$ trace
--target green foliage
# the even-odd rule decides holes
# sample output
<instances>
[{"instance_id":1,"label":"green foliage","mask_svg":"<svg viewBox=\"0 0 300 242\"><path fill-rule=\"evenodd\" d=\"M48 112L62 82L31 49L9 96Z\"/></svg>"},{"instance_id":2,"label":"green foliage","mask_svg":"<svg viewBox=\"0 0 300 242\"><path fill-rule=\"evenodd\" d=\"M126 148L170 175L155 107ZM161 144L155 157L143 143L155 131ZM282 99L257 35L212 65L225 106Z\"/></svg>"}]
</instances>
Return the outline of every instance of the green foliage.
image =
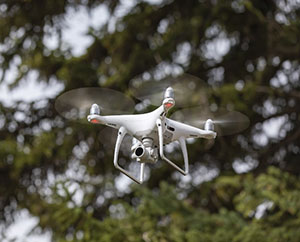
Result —
<instances>
[{"instance_id":1,"label":"green foliage","mask_svg":"<svg viewBox=\"0 0 300 242\"><path fill-rule=\"evenodd\" d=\"M250 175L222 176L212 182L210 187L216 193L219 200L224 200L223 194L232 189L236 191L229 194L235 203L233 211L221 207L217 212L211 213L199 204L191 204L190 194L183 199L178 199L178 192L170 185L162 181L158 190L154 191L144 187L133 186L133 199L137 205L133 207L130 201L116 200L109 206L109 214L103 221L95 220L92 212L85 211L82 207L70 206L68 189L64 189L66 195L50 203L41 203L31 212L38 214L42 212L35 209L42 208L43 215L39 224L47 228L49 224L55 224L54 229L57 241L63 241L66 233L76 241L190 241L271 241L298 241L300 237L298 229L300 222L298 204L292 202L300 199L300 193L295 194L295 190L291 186L297 178L274 167L270 167L267 172L256 177ZM266 206L262 216L258 217L258 206L266 202L271 202L272 206ZM207 184L203 183L199 189ZM257 194L252 193L257 190ZM285 208L286 204L290 205ZM297 211L296 215L293 211Z\"/></svg>"},{"instance_id":2,"label":"green foliage","mask_svg":"<svg viewBox=\"0 0 300 242\"><path fill-rule=\"evenodd\" d=\"M144 186L132 186L125 189L119 188L124 178L113 168L111 148L101 143L101 128L65 120L54 110L53 99L48 98L30 103L22 101L9 105L0 104L0 218L5 230L13 222L15 213L24 208L39 219L38 227L45 231L51 231L53 241L267 241L300 241L300 235L300 187L299 178L300 122L299 61L300 45L299 6L293 1L266 1L252 0L212 1L208 0L172 1L164 0L158 3L139 1L123 16L118 15L124 1L98 0L51 1L41 0L25 0L17 1L0 1L0 85L8 84L12 91L34 72L38 74L38 81L49 83L54 80L64 85L64 91L75 88L89 86L103 86L129 93L128 87L131 80L144 74L156 74L167 75L180 72L186 72L201 78L212 88L202 91L208 94L210 103L245 113L250 119L250 128L241 134L228 137L218 137L214 144L202 140L188 145L191 175L186 179L181 180L171 167L164 163L157 164L151 171L151 175ZM102 4L106 6L110 15L109 22L100 27L90 27L85 34L93 41L82 56L73 56L72 49L64 43L62 36L68 11L85 8L90 12ZM57 47L50 49L45 42L45 38L57 36ZM203 94L197 93L188 97L196 106ZM274 120L283 120L281 127L275 132ZM246 167L245 174L237 174L237 167ZM123 153L125 160L124 167L129 168L132 164ZM195 82L196 88L202 88L202 83Z\"/></svg>"}]
</instances>

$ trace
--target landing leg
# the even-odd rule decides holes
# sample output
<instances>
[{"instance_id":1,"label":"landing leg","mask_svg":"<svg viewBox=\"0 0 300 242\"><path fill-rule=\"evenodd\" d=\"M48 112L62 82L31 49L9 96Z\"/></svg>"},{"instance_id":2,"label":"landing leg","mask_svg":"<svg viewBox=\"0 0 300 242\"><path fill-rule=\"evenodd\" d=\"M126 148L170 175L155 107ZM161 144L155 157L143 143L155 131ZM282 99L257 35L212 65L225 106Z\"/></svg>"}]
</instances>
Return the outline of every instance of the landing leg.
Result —
<instances>
[{"instance_id":1,"label":"landing leg","mask_svg":"<svg viewBox=\"0 0 300 242\"><path fill-rule=\"evenodd\" d=\"M162 123L161 119L157 119L157 120L156 124L158 129L159 143L159 147L160 157L171 165L178 171L182 174L185 175L187 175L189 171L188 162L188 157L185 140L182 136L179 140L179 141L183 154L184 160L185 170L184 170L179 167L173 162L166 158L164 154L163 143L163 134Z\"/></svg>"},{"instance_id":2,"label":"landing leg","mask_svg":"<svg viewBox=\"0 0 300 242\"><path fill-rule=\"evenodd\" d=\"M127 171L120 166L119 167L118 161L118 157L121 144L127 132L125 128L123 127L121 127L118 132L117 140L116 142L114 154L114 166L124 174L139 184L142 184L144 180L144 163L141 163L140 170L140 180L139 180L132 175Z\"/></svg>"}]
</instances>

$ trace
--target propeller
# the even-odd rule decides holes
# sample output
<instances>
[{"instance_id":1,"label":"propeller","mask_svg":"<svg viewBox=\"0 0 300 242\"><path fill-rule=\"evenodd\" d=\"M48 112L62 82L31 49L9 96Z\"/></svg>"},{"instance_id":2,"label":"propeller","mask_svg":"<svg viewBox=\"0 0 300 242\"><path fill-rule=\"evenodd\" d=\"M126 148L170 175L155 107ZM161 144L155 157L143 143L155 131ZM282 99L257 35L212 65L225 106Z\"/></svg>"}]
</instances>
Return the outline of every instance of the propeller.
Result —
<instances>
[{"instance_id":1,"label":"propeller","mask_svg":"<svg viewBox=\"0 0 300 242\"><path fill-rule=\"evenodd\" d=\"M118 130L110 127L104 127L99 133L99 140L103 145L105 149L110 150L114 150L118 134ZM128 134L126 134L121 145L120 150L122 150L122 152L127 154L130 155L130 150L132 142L132 136L131 136Z\"/></svg>"},{"instance_id":2,"label":"propeller","mask_svg":"<svg viewBox=\"0 0 300 242\"><path fill-rule=\"evenodd\" d=\"M133 113L135 105L134 101L123 93L107 88L87 87L85 88L80 88L71 90L64 93L57 98L55 102L55 109L64 117L71 120L76 120L86 118L90 111L91 105L95 103L99 105L101 114L107 115L112 114L120 114Z\"/></svg>"},{"instance_id":3,"label":"propeller","mask_svg":"<svg viewBox=\"0 0 300 242\"><path fill-rule=\"evenodd\" d=\"M159 80L153 79L146 80L142 78L137 78L133 79L130 83L130 87L133 96L139 100L151 105L158 106L162 104L164 93L168 87L172 87L174 91L176 104L177 107L185 107L199 105L208 104L206 92L207 85L204 81L197 77L189 74L182 74L179 76L169 76L165 78Z\"/></svg>"},{"instance_id":4,"label":"propeller","mask_svg":"<svg viewBox=\"0 0 300 242\"><path fill-rule=\"evenodd\" d=\"M229 111L225 109L218 109L214 111L210 110L207 110L207 108L201 107L196 107L192 108L189 108L176 111L175 113L171 115L171 118L177 121L192 125L199 128L204 129L205 122L209 119L211 119L214 126L214 130L217 132L218 136L232 135L233 134L238 133L244 130L248 127L250 122L248 117L240 112L234 111Z\"/></svg>"}]
</instances>

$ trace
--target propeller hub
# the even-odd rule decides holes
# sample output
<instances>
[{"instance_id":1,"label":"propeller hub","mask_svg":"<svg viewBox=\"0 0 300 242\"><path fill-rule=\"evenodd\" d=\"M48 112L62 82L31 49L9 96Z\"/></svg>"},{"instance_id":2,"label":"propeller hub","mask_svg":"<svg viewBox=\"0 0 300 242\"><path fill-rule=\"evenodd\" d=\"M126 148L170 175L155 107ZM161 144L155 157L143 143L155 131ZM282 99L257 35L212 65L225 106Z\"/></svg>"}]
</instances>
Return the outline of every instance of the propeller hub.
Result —
<instances>
[{"instance_id":1,"label":"propeller hub","mask_svg":"<svg viewBox=\"0 0 300 242\"><path fill-rule=\"evenodd\" d=\"M204 128L205 130L214 131L214 125L212 120L210 119L208 119L205 123Z\"/></svg>"},{"instance_id":2,"label":"propeller hub","mask_svg":"<svg viewBox=\"0 0 300 242\"><path fill-rule=\"evenodd\" d=\"M172 87L168 87L165 92L164 95L164 99L169 98L175 99L174 98L174 89Z\"/></svg>"},{"instance_id":3,"label":"propeller hub","mask_svg":"<svg viewBox=\"0 0 300 242\"><path fill-rule=\"evenodd\" d=\"M90 109L90 115L100 115L100 109L98 105L97 104L93 104Z\"/></svg>"}]
</instances>

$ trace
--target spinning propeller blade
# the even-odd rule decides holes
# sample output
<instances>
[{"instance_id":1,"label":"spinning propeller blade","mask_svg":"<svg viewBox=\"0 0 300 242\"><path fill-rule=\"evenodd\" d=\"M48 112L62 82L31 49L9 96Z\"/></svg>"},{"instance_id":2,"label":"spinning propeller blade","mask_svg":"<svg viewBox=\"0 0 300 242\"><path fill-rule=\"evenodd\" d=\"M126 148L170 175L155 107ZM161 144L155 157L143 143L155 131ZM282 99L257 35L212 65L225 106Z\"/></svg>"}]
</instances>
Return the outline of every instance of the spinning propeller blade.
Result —
<instances>
[{"instance_id":1,"label":"spinning propeller blade","mask_svg":"<svg viewBox=\"0 0 300 242\"><path fill-rule=\"evenodd\" d=\"M133 96L134 96L141 101L143 101L147 104L150 104L155 106L159 106L162 104L164 93L168 87L172 87L174 90L175 98L175 102L177 107L186 107L191 106L196 104L198 105L207 104L207 100L205 90L206 88L202 88L207 86L204 81L199 78L189 74L183 74L177 77L169 76L160 80L151 79L149 80L145 80L142 78L137 78L132 80L130 84L130 88Z\"/></svg>"},{"instance_id":2,"label":"spinning propeller blade","mask_svg":"<svg viewBox=\"0 0 300 242\"><path fill-rule=\"evenodd\" d=\"M135 105L134 101L123 93L107 88L88 87L86 88L80 88L71 90L64 93L57 98L55 102L55 107L58 112L64 117L68 119L74 120L86 118L90 111L91 105L95 103L99 105L101 114L107 115L112 114L116 114L133 113Z\"/></svg>"},{"instance_id":3,"label":"spinning propeller blade","mask_svg":"<svg viewBox=\"0 0 300 242\"><path fill-rule=\"evenodd\" d=\"M99 133L99 140L103 145L105 149L113 151L114 150L118 134L118 130L110 127L104 127ZM131 155L131 151L130 150L132 142L132 135L131 137L128 133L124 138L120 148L120 150L124 153L128 155Z\"/></svg>"},{"instance_id":4,"label":"spinning propeller blade","mask_svg":"<svg viewBox=\"0 0 300 242\"><path fill-rule=\"evenodd\" d=\"M232 135L233 134L238 133L246 129L249 125L249 118L245 115L239 112L235 111L228 111L224 109L219 109L216 111L211 111L206 108L200 107L184 109L175 112L171 117L174 120L189 124L199 128L204 129L204 125L207 119L212 119L214 126L214 130L217 132L218 136Z\"/></svg>"}]
</instances>

